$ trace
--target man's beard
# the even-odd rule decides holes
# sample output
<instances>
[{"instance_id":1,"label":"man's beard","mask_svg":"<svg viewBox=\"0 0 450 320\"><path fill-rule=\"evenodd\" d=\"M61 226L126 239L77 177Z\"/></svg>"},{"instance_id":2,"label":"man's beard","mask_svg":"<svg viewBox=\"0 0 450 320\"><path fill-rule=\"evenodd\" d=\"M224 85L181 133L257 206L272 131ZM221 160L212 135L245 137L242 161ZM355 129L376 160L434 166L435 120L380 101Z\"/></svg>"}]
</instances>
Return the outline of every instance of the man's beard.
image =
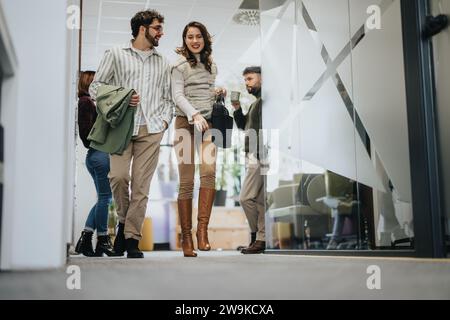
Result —
<instances>
[{"instance_id":1,"label":"man's beard","mask_svg":"<svg viewBox=\"0 0 450 320\"><path fill-rule=\"evenodd\" d=\"M252 88L247 88L248 93L254 95L258 94L259 90L260 92L260 87L250 87Z\"/></svg>"},{"instance_id":2,"label":"man's beard","mask_svg":"<svg viewBox=\"0 0 450 320\"><path fill-rule=\"evenodd\" d=\"M157 47L159 45L159 41L152 36L150 34L148 29L147 27L145 34L145 36L148 41L153 47Z\"/></svg>"}]
</instances>

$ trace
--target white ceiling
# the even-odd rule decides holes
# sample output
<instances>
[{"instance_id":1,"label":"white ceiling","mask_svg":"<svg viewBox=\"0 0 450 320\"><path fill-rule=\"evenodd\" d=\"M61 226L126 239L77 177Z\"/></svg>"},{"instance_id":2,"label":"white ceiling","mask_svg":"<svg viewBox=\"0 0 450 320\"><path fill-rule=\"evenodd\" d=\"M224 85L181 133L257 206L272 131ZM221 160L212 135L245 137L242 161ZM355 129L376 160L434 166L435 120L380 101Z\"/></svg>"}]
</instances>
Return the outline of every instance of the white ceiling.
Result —
<instances>
[{"instance_id":1,"label":"white ceiling","mask_svg":"<svg viewBox=\"0 0 450 320\"><path fill-rule=\"evenodd\" d=\"M228 85L242 82L241 72L247 65L260 65L260 48L259 44L260 30L259 26L250 26L237 24L232 18L238 11L243 0L84 0L83 5L81 70L95 70L105 50L115 45L121 44L131 39L130 19L137 12L147 8L154 9L160 12L165 18L165 34L160 41L158 49L171 63L177 59L174 49L182 43L181 36L183 28L188 22L196 20L205 24L213 38L213 57L220 71L217 80L217 85Z\"/></svg>"}]
</instances>

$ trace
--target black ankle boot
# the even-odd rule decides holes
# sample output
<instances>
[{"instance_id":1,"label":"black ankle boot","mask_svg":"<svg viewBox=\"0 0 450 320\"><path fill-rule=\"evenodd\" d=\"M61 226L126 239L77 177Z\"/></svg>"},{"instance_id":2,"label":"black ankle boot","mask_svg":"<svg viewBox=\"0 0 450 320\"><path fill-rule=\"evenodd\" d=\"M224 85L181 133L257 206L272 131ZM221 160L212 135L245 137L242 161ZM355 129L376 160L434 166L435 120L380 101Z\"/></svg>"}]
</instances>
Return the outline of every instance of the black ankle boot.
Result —
<instances>
[{"instance_id":1,"label":"black ankle boot","mask_svg":"<svg viewBox=\"0 0 450 320\"><path fill-rule=\"evenodd\" d=\"M135 239L131 238L127 239L126 240L127 258L143 258L144 256L142 252L140 251L138 247L139 241Z\"/></svg>"},{"instance_id":2,"label":"black ankle boot","mask_svg":"<svg viewBox=\"0 0 450 320\"><path fill-rule=\"evenodd\" d=\"M113 249L115 253L116 256L123 256L125 249L126 251L126 246L124 232L124 224L120 223L118 225L118 229L116 237L114 243Z\"/></svg>"},{"instance_id":3,"label":"black ankle boot","mask_svg":"<svg viewBox=\"0 0 450 320\"><path fill-rule=\"evenodd\" d=\"M92 241L93 232L89 231L82 231L81 236L76 245L75 250L76 252L88 257L93 257L95 254L93 250Z\"/></svg>"},{"instance_id":4,"label":"black ankle boot","mask_svg":"<svg viewBox=\"0 0 450 320\"><path fill-rule=\"evenodd\" d=\"M104 253L108 256L117 256L117 255L113 249L113 246L110 239L109 235L105 235L101 236L98 236L97 241L95 252L95 256L99 257L103 256L103 252Z\"/></svg>"}]
</instances>

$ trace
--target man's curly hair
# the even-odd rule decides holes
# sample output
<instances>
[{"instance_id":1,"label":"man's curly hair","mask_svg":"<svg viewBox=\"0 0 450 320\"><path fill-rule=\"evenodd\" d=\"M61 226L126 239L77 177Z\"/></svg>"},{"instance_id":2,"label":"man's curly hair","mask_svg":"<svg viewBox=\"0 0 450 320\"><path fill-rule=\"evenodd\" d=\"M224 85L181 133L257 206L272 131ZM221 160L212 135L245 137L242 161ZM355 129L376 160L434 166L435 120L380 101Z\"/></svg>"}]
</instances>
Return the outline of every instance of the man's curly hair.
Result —
<instances>
[{"instance_id":1,"label":"man's curly hair","mask_svg":"<svg viewBox=\"0 0 450 320\"><path fill-rule=\"evenodd\" d=\"M159 20L162 24L164 21L164 17L158 12L154 10L147 10L143 11L137 12L131 20L131 24L132 34L135 39L139 33L139 29L141 25L146 27L152 23L155 19Z\"/></svg>"}]
</instances>

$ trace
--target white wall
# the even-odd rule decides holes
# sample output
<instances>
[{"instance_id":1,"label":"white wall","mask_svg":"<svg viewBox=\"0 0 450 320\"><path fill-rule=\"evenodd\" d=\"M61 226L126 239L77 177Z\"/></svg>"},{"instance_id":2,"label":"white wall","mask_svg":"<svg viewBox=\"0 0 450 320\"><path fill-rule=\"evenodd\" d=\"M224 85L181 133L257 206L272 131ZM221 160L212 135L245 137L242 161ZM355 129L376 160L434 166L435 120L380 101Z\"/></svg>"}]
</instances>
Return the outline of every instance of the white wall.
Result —
<instances>
[{"instance_id":1,"label":"white wall","mask_svg":"<svg viewBox=\"0 0 450 320\"><path fill-rule=\"evenodd\" d=\"M96 196L96 192L93 180L88 171L85 164L86 155L87 151L79 137L76 140L76 164L75 207L73 236L76 241L84 227L88 215L90 210L97 200Z\"/></svg>"},{"instance_id":2,"label":"white wall","mask_svg":"<svg viewBox=\"0 0 450 320\"><path fill-rule=\"evenodd\" d=\"M67 75L69 55L67 48L66 1L56 0L37 1L31 0L0 0L0 4L7 22L14 47L17 54L18 68L15 77L4 84L2 102L2 121L5 127L5 187L4 200L1 269L36 269L60 267L65 264L65 252L67 236L67 222L72 210L67 195L70 191L67 179L67 169L71 167L66 155L68 138L67 123L68 79Z\"/></svg>"},{"instance_id":3,"label":"white wall","mask_svg":"<svg viewBox=\"0 0 450 320\"><path fill-rule=\"evenodd\" d=\"M17 80L14 76L17 71L17 58L12 43L4 14L0 4L0 36L1 48L5 49L0 52L0 60L4 78L1 84L2 88L1 105L2 105L0 118L5 131L4 139L6 143L4 147L4 162L2 182L4 184L3 197L3 212L14 212L14 202L7 199L5 199L5 195L14 194L14 184L10 183L4 183L14 179L14 174L11 168L14 163L15 155L15 148L16 136L15 132L16 128L16 109L6 106L16 106L17 102ZM12 235L11 228L7 227L12 224L13 215L6 215L4 214L2 218L1 231L2 238L0 252L4 253L0 257L0 262L3 265L10 265L10 249L7 244L6 239L11 239ZM9 254L4 254L6 252Z\"/></svg>"}]
</instances>

